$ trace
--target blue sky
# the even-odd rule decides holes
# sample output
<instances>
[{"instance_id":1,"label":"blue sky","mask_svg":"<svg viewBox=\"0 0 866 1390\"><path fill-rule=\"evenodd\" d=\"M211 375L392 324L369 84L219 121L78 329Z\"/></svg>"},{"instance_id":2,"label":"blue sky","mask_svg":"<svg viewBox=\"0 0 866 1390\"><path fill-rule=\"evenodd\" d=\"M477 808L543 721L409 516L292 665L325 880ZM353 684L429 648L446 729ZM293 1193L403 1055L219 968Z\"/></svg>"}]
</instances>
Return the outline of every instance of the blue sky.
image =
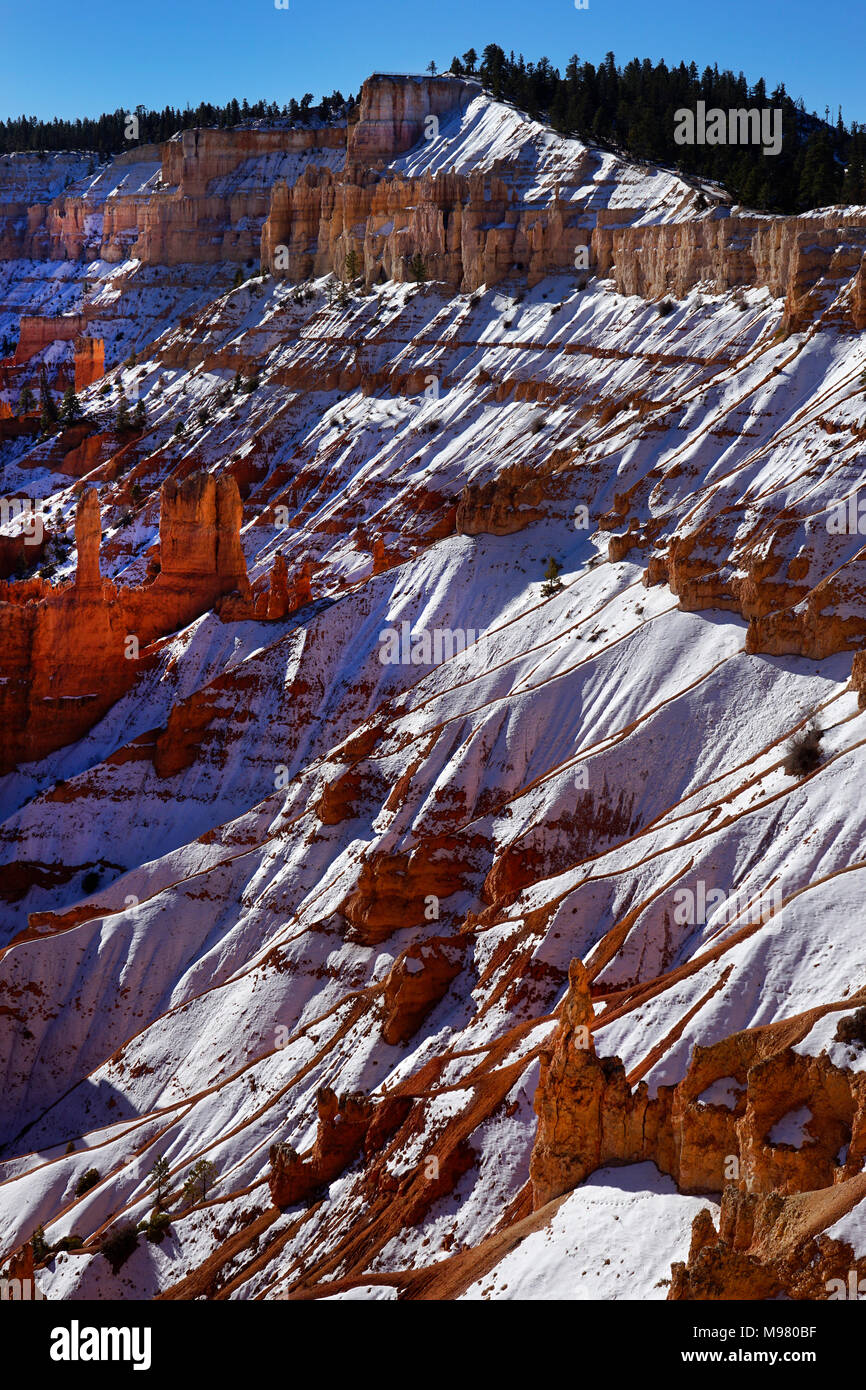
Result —
<instances>
[{"instance_id":1,"label":"blue sky","mask_svg":"<svg viewBox=\"0 0 866 1390\"><path fill-rule=\"evenodd\" d=\"M447 68L453 55L493 42L533 60L546 55L561 71L572 52L597 63L610 48L621 63L635 56L742 69L750 81L763 74L770 90L781 79L812 111L842 105L844 118L866 122L866 84L863 79L863 55L866 50L866 7L861 0L718 0L589 0L588 10L576 11L573 0L378 0L366 5L354 0L289 0L289 9L277 9L274 0L92 0L80 5L62 0L0 0L0 28L4 56L0 114L72 117L143 104L150 107L246 98L284 101L310 90L316 100L337 87L347 96L371 70L420 71L432 60Z\"/></svg>"}]
</instances>

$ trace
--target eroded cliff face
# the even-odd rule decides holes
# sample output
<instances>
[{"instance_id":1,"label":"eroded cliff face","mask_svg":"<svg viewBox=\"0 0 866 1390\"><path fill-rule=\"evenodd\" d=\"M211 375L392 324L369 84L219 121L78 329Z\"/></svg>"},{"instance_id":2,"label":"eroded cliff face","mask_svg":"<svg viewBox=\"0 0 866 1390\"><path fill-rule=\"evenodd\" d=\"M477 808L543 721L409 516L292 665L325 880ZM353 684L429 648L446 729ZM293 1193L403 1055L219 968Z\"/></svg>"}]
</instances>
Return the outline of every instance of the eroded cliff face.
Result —
<instances>
[{"instance_id":1,"label":"eroded cliff face","mask_svg":"<svg viewBox=\"0 0 866 1390\"><path fill-rule=\"evenodd\" d=\"M782 1298L799 1300L858 1299L866 1264L849 1242L825 1235L826 1228L847 1214L863 1197L863 1175L839 1186L785 1196L779 1193L750 1195L730 1186L723 1192L718 1230L708 1210L695 1218L687 1260L673 1264L669 1295L670 1300L771 1300Z\"/></svg>"},{"instance_id":2,"label":"eroded cliff face","mask_svg":"<svg viewBox=\"0 0 866 1390\"><path fill-rule=\"evenodd\" d=\"M236 592L241 600L249 600L249 585L239 539L241 504L237 486L232 477L198 473L178 483L170 479L161 491L159 570L149 584L138 588L118 587L100 574L101 519L97 488L84 490L74 519L77 565L74 583L56 586L41 578L23 585L5 581L0 588L0 629L9 673L0 692L3 725L0 735L0 770L7 773L20 763L30 763L83 736L137 680L150 663L148 648L155 639L184 625L213 606L222 596Z\"/></svg>"},{"instance_id":3,"label":"eroded cliff face","mask_svg":"<svg viewBox=\"0 0 866 1390\"><path fill-rule=\"evenodd\" d=\"M374 74L364 82L360 96L358 118L350 127L347 156L349 162L364 166L373 165L379 160L389 162L412 147L430 131L438 129L438 121L453 115L481 93L480 83L447 75L436 77L406 77ZM432 124L427 119L432 116L434 120Z\"/></svg>"},{"instance_id":4,"label":"eroded cliff face","mask_svg":"<svg viewBox=\"0 0 866 1390\"><path fill-rule=\"evenodd\" d=\"M863 329L862 307L866 234L861 213L856 211L830 210L801 217L770 217L720 209L705 217L675 224L628 227L599 224L592 236L593 259L599 274L611 274L620 293L658 300L667 293L682 297L699 284L717 293L738 287L766 288L774 297L785 298L784 331L798 331L808 326L834 291L853 280L853 291L846 316L850 328Z\"/></svg>"},{"instance_id":5,"label":"eroded cliff face","mask_svg":"<svg viewBox=\"0 0 866 1390\"><path fill-rule=\"evenodd\" d=\"M709 208L700 209L688 182L652 169L610 200L606 192L626 165L586 146L545 135L556 151L546 168L518 137L512 159L474 157L455 127L487 102L476 82L448 77L406 78L378 75L364 82L356 118L350 124L309 129L193 130L159 146L139 146L82 175L77 164L62 175L69 188L54 196L59 177L29 175L32 197L24 220L18 202L23 174L12 160L0 169L0 225L18 229L1 254L81 263L98 258L111 264L134 259L149 268L254 264L295 283L331 272L342 279L350 252L367 287L384 280L412 281L419 256L429 278L466 293L516 278L532 288L548 274L565 271L612 277L619 293L655 300L669 293L682 297L700 283L716 294L735 287L763 287L785 302L784 331L805 330L832 300L840 320L858 331L866 321L866 273L863 269L864 233L858 213L832 210L800 218L777 218L730 210L721 194L704 192ZM102 326L108 299L84 284L77 328L67 314L52 341L82 333L113 353ZM48 320L24 329L15 362L21 364L50 341ZM80 387L97 378L92 353L80 350L73 375ZM533 159L538 186L525 195ZM519 126L519 119L503 106L504 119ZM659 197L671 215L658 218Z\"/></svg>"},{"instance_id":6,"label":"eroded cliff face","mask_svg":"<svg viewBox=\"0 0 866 1390\"><path fill-rule=\"evenodd\" d=\"M595 1054L590 979L581 961L573 961L558 1031L542 1054L540 1081L535 1101L539 1127L531 1165L534 1205L543 1206L605 1165L653 1161L661 1171L672 1175L683 1192L723 1192L731 1182L742 1194L786 1194L810 1191L859 1178L866 1152L866 1079L859 1073L833 1065L826 1056L801 1056L793 1048L815 1025L812 1015L732 1035L708 1047L696 1047L684 1079L650 1097L645 1083L629 1084L619 1058ZM799 1148L773 1134L787 1115L800 1110L808 1113L806 1144Z\"/></svg>"},{"instance_id":7,"label":"eroded cliff face","mask_svg":"<svg viewBox=\"0 0 866 1390\"><path fill-rule=\"evenodd\" d=\"M235 263L112 264L86 292L86 261L0 262L26 316L18 363L1 366L4 397L48 360L81 377L84 422L40 441L38 419L0 418L0 462L9 499L40 501L45 534L30 548L21 514L2 523L0 862L0 1258L22 1262L32 1229L82 1237L81 1253L36 1270L51 1298L116 1293L98 1242L109 1224L148 1219L154 1158L169 1156L173 1236L155 1263L140 1249L123 1272L138 1296L305 1298L379 1289L408 1298L514 1297L508 1251L561 1297L670 1297L828 1297L828 1280L860 1270L866 1247L861 864L864 670L858 491L863 489L862 248L850 212L784 220L697 206L690 184L559 137L455 84L372 82L350 132L278 133L193 133L151 162L131 159L56 206L58 245L205 258L193 225L223 254L253 244L264 208L267 255L286 245L288 265L231 289ZM202 1155L217 1167L213 1200L189 1210L175 1196ZM818 761L788 771L786 747L811 718L823 728ZM119 390L146 407L141 427L117 433ZM74 1195L97 1150L108 1154L97 1188ZM360 257L358 280L333 294L349 248ZM414 284L405 259L418 253L433 280ZM769 920L754 908L769 887L779 896Z\"/></svg>"}]
</instances>

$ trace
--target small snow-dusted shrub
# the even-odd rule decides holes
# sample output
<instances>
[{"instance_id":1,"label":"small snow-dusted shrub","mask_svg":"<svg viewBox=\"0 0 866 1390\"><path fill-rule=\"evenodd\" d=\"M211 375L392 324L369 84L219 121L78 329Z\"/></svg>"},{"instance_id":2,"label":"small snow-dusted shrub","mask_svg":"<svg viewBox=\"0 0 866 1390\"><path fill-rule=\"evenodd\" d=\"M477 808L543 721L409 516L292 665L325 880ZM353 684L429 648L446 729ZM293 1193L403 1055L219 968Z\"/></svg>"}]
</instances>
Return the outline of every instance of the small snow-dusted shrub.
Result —
<instances>
[{"instance_id":1,"label":"small snow-dusted shrub","mask_svg":"<svg viewBox=\"0 0 866 1390\"><path fill-rule=\"evenodd\" d=\"M674 310L675 306L673 302L670 298L665 298L658 304L657 309L658 315L661 317L665 317L671 314Z\"/></svg>"},{"instance_id":2,"label":"small snow-dusted shrub","mask_svg":"<svg viewBox=\"0 0 866 1390\"><path fill-rule=\"evenodd\" d=\"M30 1239L30 1244L33 1252L34 1262L38 1264L44 1261L50 1253L51 1248L45 1238L44 1226L40 1223L34 1231Z\"/></svg>"},{"instance_id":3,"label":"small snow-dusted shrub","mask_svg":"<svg viewBox=\"0 0 866 1390\"><path fill-rule=\"evenodd\" d=\"M54 1254L82 1248L84 1244L84 1238L76 1233L71 1234L62 1238L53 1245L52 1252Z\"/></svg>"},{"instance_id":4,"label":"small snow-dusted shrub","mask_svg":"<svg viewBox=\"0 0 866 1390\"><path fill-rule=\"evenodd\" d=\"M90 1168L83 1174L79 1178L74 1190L75 1196L78 1197L82 1196L100 1182L100 1174L98 1169L94 1168Z\"/></svg>"},{"instance_id":5,"label":"small snow-dusted shrub","mask_svg":"<svg viewBox=\"0 0 866 1390\"><path fill-rule=\"evenodd\" d=\"M834 1040L842 1043L866 1045L866 1008L862 1007L853 1013L842 1018L837 1025Z\"/></svg>"},{"instance_id":6,"label":"small snow-dusted shrub","mask_svg":"<svg viewBox=\"0 0 866 1390\"><path fill-rule=\"evenodd\" d=\"M160 1244L170 1228L171 1219L168 1213L154 1209L148 1221L139 1224L138 1231L144 1234L149 1243Z\"/></svg>"},{"instance_id":7,"label":"small snow-dusted shrub","mask_svg":"<svg viewBox=\"0 0 866 1390\"><path fill-rule=\"evenodd\" d=\"M822 759L820 744L824 732L814 723L810 723L808 727L793 736L787 746L787 753L783 765L784 771L790 776L801 778L813 772L821 765Z\"/></svg>"},{"instance_id":8,"label":"small snow-dusted shrub","mask_svg":"<svg viewBox=\"0 0 866 1390\"><path fill-rule=\"evenodd\" d=\"M129 1221L118 1225L109 1231L103 1239L99 1252L106 1257L112 1267L112 1273L116 1275L137 1247L139 1242L139 1234L135 1226Z\"/></svg>"}]
</instances>

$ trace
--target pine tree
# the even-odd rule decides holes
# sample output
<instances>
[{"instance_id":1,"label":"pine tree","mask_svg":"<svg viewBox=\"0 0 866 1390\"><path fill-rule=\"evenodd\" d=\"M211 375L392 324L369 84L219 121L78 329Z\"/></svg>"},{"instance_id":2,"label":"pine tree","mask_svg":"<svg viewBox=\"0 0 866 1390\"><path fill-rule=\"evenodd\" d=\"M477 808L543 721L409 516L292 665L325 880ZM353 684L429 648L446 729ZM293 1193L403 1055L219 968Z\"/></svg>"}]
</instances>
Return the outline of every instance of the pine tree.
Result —
<instances>
[{"instance_id":1,"label":"pine tree","mask_svg":"<svg viewBox=\"0 0 866 1390\"><path fill-rule=\"evenodd\" d=\"M409 263L409 273L413 281L420 284L428 280L428 274L426 264L420 252L414 255Z\"/></svg>"},{"instance_id":2,"label":"pine tree","mask_svg":"<svg viewBox=\"0 0 866 1390\"><path fill-rule=\"evenodd\" d=\"M131 425L126 397L122 395L118 403L115 421L115 429L118 434L122 434L127 432L131 429Z\"/></svg>"},{"instance_id":3,"label":"pine tree","mask_svg":"<svg viewBox=\"0 0 866 1390\"><path fill-rule=\"evenodd\" d=\"M40 376L40 390L41 426L43 433L51 433L58 419L58 410L51 393L48 383L45 369L43 366Z\"/></svg>"},{"instance_id":4,"label":"pine tree","mask_svg":"<svg viewBox=\"0 0 866 1390\"><path fill-rule=\"evenodd\" d=\"M834 154L827 131L820 130L814 133L807 142L798 189L798 202L802 209L826 206L834 202L837 195L837 172Z\"/></svg>"},{"instance_id":5,"label":"pine tree","mask_svg":"<svg viewBox=\"0 0 866 1390\"><path fill-rule=\"evenodd\" d=\"M357 253L354 248L350 248L345 258L344 268L345 278L350 283L359 277L360 271L360 260Z\"/></svg>"},{"instance_id":6,"label":"pine tree","mask_svg":"<svg viewBox=\"0 0 866 1390\"><path fill-rule=\"evenodd\" d=\"M542 596L549 597L561 590L562 586L559 576L561 572L561 567L554 557L550 557L548 565L544 575L545 581L542 587Z\"/></svg>"},{"instance_id":7,"label":"pine tree","mask_svg":"<svg viewBox=\"0 0 866 1390\"><path fill-rule=\"evenodd\" d=\"M209 1189L213 1184L217 1171L215 1164L208 1159L202 1158L191 1168L183 1185L183 1194L188 1201L205 1200Z\"/></svg>"},{"instance_id":8,"label":"pine tree","mask_svg":"<svg viewBox=\"0 0 866 1390\"><path fill-rule=\"evenodd\" d=\"M50 1247L45 1238L44 1226L40 1223L35 1229L30 1240L30 1244L33 1252L34 1262L38 1264L45 1260L50 1251Z\"/></svg>"},{"instance_id":9,"label":"pine tree","mask_svg":"<svg viewBox=\"0 0 866 1390\"><path fill-rule=\"evenodd\" d=\"M69 385L65 390L59 413L59 422L65 426L72 425L83 413L81 405L73 386Z\"/></svg>"},{"instance_id":10,"label":"pine tree","mask_svg":"<svg viewBox=\"0 0 866 1390\"><path fill-rule=\"evenodd\" d=\"M136 404L132 417L132 423L133 427L136 431L141 432L146 428L146 414L143 400L139 399Z\"/></svg>"},{"instance_id":11,"label":"pine tree","mask_svg":"<svg viewBox=\"0 0 866 1390\"><path fill-rule=\"evenodd\" d=\"M18 407L18 413L20 417L34 412L36 408L36 400L30 387L25 385L22 390L19 396Z\"/></svg>"},{"instance_id":12,"label":"pine tree","mask_svg":"<svg viewBox=\"0 0 866 1390\"><path fill-rule=\"evenodd\" d=\"M161 1206L165 1189L169 1178L170 1166L165 1156L160 1156L155 1161L150 1171L150 1176L156 1188L156 1206Z\"/></svg>"}]
</instances>

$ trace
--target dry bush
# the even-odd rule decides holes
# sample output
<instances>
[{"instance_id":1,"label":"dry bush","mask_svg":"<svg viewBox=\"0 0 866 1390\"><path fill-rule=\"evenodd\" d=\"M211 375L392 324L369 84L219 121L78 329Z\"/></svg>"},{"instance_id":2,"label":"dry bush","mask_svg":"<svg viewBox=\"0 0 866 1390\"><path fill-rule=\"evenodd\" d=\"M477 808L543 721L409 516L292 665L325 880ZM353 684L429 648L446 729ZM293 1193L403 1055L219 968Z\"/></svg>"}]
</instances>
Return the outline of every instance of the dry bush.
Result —
<instances>
[{"instance_id":1,"label":"dry bush","mask_svg":"<svg viewBox=\"0 0 866 1390\"><path fill-rule=\"evenodd\" d=\"M788 775L801 778L813 772L821 765L822 757L820 744L824 732L816 723L810 723L806 728L793 736L787 746L787 753L783 765L784 770Z\"/></svg>"},{"instance_id":2,"label":"dry bush","mask_svg":"<svg viewBox=\"0 0 866 1390\"><path fill-rule=\"evenodd\" d=\"M839 1022L833 1040L844 1043L857 1043L862 1045L866 1044L866 1008L860 1007L854 1014L843 1017Z\"/></svg>"}]
</instances>

